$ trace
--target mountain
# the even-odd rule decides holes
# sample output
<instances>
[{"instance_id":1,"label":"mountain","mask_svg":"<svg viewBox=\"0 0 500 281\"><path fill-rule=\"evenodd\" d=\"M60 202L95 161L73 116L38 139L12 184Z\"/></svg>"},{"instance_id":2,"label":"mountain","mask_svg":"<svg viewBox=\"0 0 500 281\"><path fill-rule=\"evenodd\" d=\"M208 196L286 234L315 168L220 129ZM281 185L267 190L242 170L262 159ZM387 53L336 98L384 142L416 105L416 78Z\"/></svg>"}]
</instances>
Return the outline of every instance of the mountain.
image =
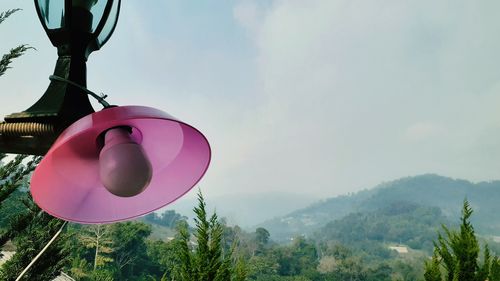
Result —
<instances>
[{"instance_id":1,"label":"mountain","mask_svg":"<svg viewBox=\"0 0 500 281\"><path fill-rule=\"evenodd\" d=\"M376 211L384 207L401 202L415 203L422 206L433 207L439 207L443 215L453 222L459 218L463 200L467 198L475 212L472 221L479 233L487 235L500 235L500 218L497 214L500 197L500 181L473 183L469 181L449 178L433 174L426 174L421 176L408 177L381 184L371 189L362 191L356 193L323 200L305 208L294 211L285 216L266 221L256 226L266 228L276 241L283 241L297 235L311 234L333 221L338 220L352 213L362 212L367 213Z\"/></svg>"},{"instance_id":2,"label":"mountain","mask_svg":"<svg viewBox=\"0 0 500 281\"><path fill-rule=\"evenodd\" d=\"M252 226L270 218L283 216L299 208L303 208L318 200L316 197L300 194L277 192L268 192L264 193L239 193L227 194L219 196L207 196L204 193L208 208L211 212L216 209L218 216L225 219L231 225L238 225L243 228L248 228L249 232L255 230ZM194 218L193 208L197 205L197 197L189 195L178 200L172 204L158 211L159 214L166 210L173 210L189 218Z\"/></svg>"},{"instance_id":3,"label":"mountain","mask_svg":"<svg viewBox=\"0 0 500 281\"><path fill-rule=\"evenodd\" d=\"M382 244L405 245L416 250L425 250L430 254L433 248L433 242L436 238L436 233L442 229L441 224L455 227L456 223L450 221L442 213L440 207L429 207L405 201L400 201L369 212L360 212L352 213L340 219L328 223L313 234L315 240L324 242L335 241L354 248L360 248L367 252L366 245L375 243Z\"/></svg>"}]
</instances>

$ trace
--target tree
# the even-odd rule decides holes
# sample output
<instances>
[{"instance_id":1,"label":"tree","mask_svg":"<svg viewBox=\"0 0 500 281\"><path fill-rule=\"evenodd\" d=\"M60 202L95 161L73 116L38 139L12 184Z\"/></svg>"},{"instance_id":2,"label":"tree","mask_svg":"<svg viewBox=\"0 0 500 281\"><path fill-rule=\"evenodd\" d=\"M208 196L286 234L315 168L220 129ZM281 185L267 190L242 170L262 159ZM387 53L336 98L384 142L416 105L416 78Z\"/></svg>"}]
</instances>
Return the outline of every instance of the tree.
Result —
<instances>
[{"instance_id":1,"label":"tree","mask_svg":"<svg viewBox=\"0 0 500 281\"><path fill-rule=\"evenodd\" d=\"M173 210L168 210L166 211L160 215L154 212L149 214L144 217L144 220L151 223L156 224L170 228L174 228L177 224L178 222L183 220L187 220L187 217L183 216L179 214Z\"/></svg>"},{"instance_id":2,"label":"tree","mask_svg":"<svg viewBox=\"0 0 500 281\"><path fill-rule=\"evenodd\" d=\"M5 54L0 61L0 76L4 75L6 71L6 70L10 68L9 65L11 64L12 60L19 57L25 53L28 49L32 49L33 48L26 45L20 45L10 50L9 53ZM20 10L21 9L13 9L0 13L0 24L6 20L9 17L16 12Z\"/></svg>"},{"instance_id":3,"label":"tree","mask_svg":"<svg viewBox=\"0 0 500 281\"><path fill-rule=\"evenodd\" d=\"M1 267L0 274L0 280L14 280L21 272L33 259L61 227L63 222L54 218L44 212L39 212L31 221L28 226L17 234L13 241L16 246L16 254ZM68 260L68 249L65 245L65 234L62 234L47 250L42 258L37 261L24 276L24 280L51 280L57 276Z\"/></svg>"},{"instance_id":4,"label":"tree","mask_svg":"<svg viewBox=\"0 0 500 281\"><path fill-rule=\"evenodd\" d=\"M28 179L31 173L39 162L41 157L30 158L24 155L18 155L8 163L0 167L0 207L9 207L2 209L2 231L0 235L0 242L1 246L12 239L16 248L16 254L1 267L0 272L0 280L14 280L62 226L63 222L44 213L35 205L28 192ZM28 280L50 280L59 274L60 270L66 261L66 254L64 245L65 239L63 234L44 254L52 258L41 259L30 268L24 278ZM19 45L3 55L0 61L0 76L5 74L13 60L24 54L27 50L32 48L26 45ZM15 9L0 13L0 24L4 21L20 9ZM0 154L0 161L5 158L6 154Z\"/></svg>"},{"instance_id":5,"label":"tree","mask_svg":"<svg viewBox=\"0 0 500 281\"><path fill-rule=\"evenodd\" d=\"M31 173L39 162L39 157L29 159L27 156L19 155L12 160L0 167L0 204L2 215L6 224L2 226L3 230L0 234L0 244L5 244L8 240L12 240L17 249L15 254L12 259L5 263L0 270L0 280L14 280L39 252L59 229L63 222L50 216L42 212L34 203L28 192L28 179ZM64 247L65 235L59 237L57 242L51 245L45 255L50 256L50 259L41 259L31 268L25 276L31 280L49 280L58 275L60 270L66 261L66 257ZM15 205L18 207L8 211L3 208L8 205ZM4 159L5 155L1 155L0 158ZM16 193L15 197L11 196Z\"/></svg>"},{"instance_id":6,"label":"tree","mask_svg":"<svg viewBox=\"0 0 500 281\"><path fill-rule=\"evenodd\" d=\"M172 271L177 265L176 261L175 242L165 242L161 240L153 240L149 239L146 241L147 247L147 254L151 261L150 267L148 268L148 272L152 275L159 276L157 277L163 276L166 278L172 276Z\"/></svg>"},{"instance_id":7,"label":"tree","mask_svg":"<svg viewBox=\"0 0 500 281\"><path fill-rule=\"evenodd\" d=\"M312 241L308 241L304 236L298 236L293 239L293 244L277 251L278 260L279 264L279 271L278 271L280 275L289 276L299 275L310 269L316 269L319 264L319 259L317 250L315 246Z\"/></svg>"},{"instance_id":8,"label":"tree","mask_svg":"<svg viewBox=\"0 0 500 281\"><path fill-rule=\"evenodd\" d=\"M71 272L72 276L78 280L152 280L148 276L153 278L160 277L163 273L159 268L158 260L160 255L157 249L151 250L147 245L148 241L145 239L151 234L151 227L141 222L123 222L111 224L83 226L77 225L73 225L67 230L72 237L71 244L69 245L71 262L66 270ZM158 247L161 246L156 243L150 246Z\"/></svg>"},{"instance_id":9,"label":"tree","mask_svg":"<svg viewBox=\"0 0 500 281\"><path fill-rule=\"evenodd\" d=\"M494 257L492 260L490 271L490 274L489 281L500 281L500 261L498 257Z\"/></svg>"},{"instance_id":10,"label":"tree","mask_svg":"<svg viewBox=\"0 0 500 281\"><path fill-rule=\"evenodd\" d=\"M21 164L28 157L24 155L19 155L6 164L0 167L0 208L6 199L19 188L22 184L26 183L26 179L28 176L34 169L39 161L39 159L30 162L26 165ZM0 61L0 76L4 75L7 70L13 59L20 57L24 52L30 48L26 45L21 45L12 49L11 49L9 53L3 55ZM0 13L0 24L4 22L9 17L21 9L12 9ZM1 234L0 238L0 242L2 245L10 238L9 231L8 231ZM0 161L5 159L6 154L0 152ZM5 225L0 225L0 226L5 227Z\"/></svg>"},{"instance_id":11,"label":"tree","mask_svg":"<svg viewBox=\"0 0 500 281\"><path fill-rule=\"evenodd\" d=\"M258 228L257 228L255 232L256 240L259 243L263 245L267 244L269 240L270 236L270 233L264 228L260 227Z\"/></svg>"},{"instance_id":12,"label":"tree","mask_svg":"<svg viewBox=\"0 0 500 281\"><path fill-rule=\"evenodd\" d=\"M110 225L110 236L113 242L113 251L111 256L114 261L114 266L116 270L115 279L118 280L140 280L145 273L143 270L149 268L149 259L147 256L147 248L145 240L151 233L151 227L141 222L123 222Z\"/></svg>"},{"instance_id":13,"label":"tree","mask_svg":"<svg viewBox=\"0 0 500 281\"><path fill-rule=\"evenodd\" d=\"M0 166L0 207L5 207L7 199L22 186L27 187L27 179L40 160L40 158L34 158L25 165L22 163L29 158L25 155L18 155L6 164ZM17 213L23 208L16 207L26 205L27 202L22 202L22 204L10 204L9 210L3 209L0 227L4 229L0 235L0 244L3 245L16 234L26 228L30 220L35 212L30 212L22 214ZM13 59L17 58L24 54L30 47L26 45L21 45L11 49L9 53L5 54L0 61L0 76L4 75L7 70ZM12 9L0 13L0 25L9 17L21 9ZM6 158L6 154L0 152L0 162Z\"/></svg>"},{"instance_id":14,"label":"tree","mask_svg":"<svg viewBox=\"0 0 500 281\"><path fill-rule=\"evenodd\" d=\"M470 218L473 212L467 200L464 200L462 212L460 230L451 230L444 226L443 227L446 236L439 234L437 243L435 243L435 251L431 262L426 262L424 275L427 281L441 280L440 265L443 266L445 273L445 280L450 281L485 281L490 275L490 269L492 266L491 256L487 245L485 247L482 265L478 262L480 249L473 226L470 222ZM495 262L496 256L493 260Z\"/></svg>"},{"instance_id":15,"label":"tree","mask_svg":"<svg viewBox=\"0 0 500 281\"><path fill-rule=\"evenodd\" d=\"M260 227L256 229L255 234L255 239L256 245L255 250L253 254L263 254L265 250L265 248L269 241L270 235L270 233L264 228Z\"/></svg>"},{"instance_id":16,"label":"tree","mask_svg":"<svg viewBox=\"0 0 500 281\"><path fill-rule=\"evenodd\" d=\"M186 222L181 222L178 227L178 233L175 241L176 245L177 267L173 272L173 280L188 281L226 281L228 280L241 281L245 280L246 276L245 266L241 259L235 262L232 258L232 250L228 252L224 251L223 238L224 228L215 211L209 219L206 209L206 204L201 192L198 192L198 206L193 209L196 215L194 236L197 242L192 242L188 226Z\"/></svg>"},{"instance_id":17,"label":"tree","mask_svg":"<svg viewBox=\"0 0 500 281\"><path fill-rule=\"evenodd\" d=\"M26 196L26 192L28 184L28 178L39 162L40 158L33 158L23 165L23 161L27 160L27 156L23 155L17 155L10 161L7 164L0 166L0 208L2 208L2 223L0 226L5 229L0 235L0 244L3 244L13 237L20 231L25 228L34 214L40 210L33 206L31 212L23 212L31 207L30 203L31 199ZM0 160L4 159L7 156L4 154L0 154ZM15 199L10 196L14 193L18 193ZM24 193L19 190L24 188ZM6 209L9 204L10 209Z\"/></svg>"},{"instance_id":18,"label":"tree","mask_svg":"<svg viewBox=\"0 0 500 281\"><path fill-rule=\"evenodd\" d=\"M425 281L442 281L441 271L440 260L438 256L438 253L435 251L433 255L431 260L425 262L425 270L424 277Z\"/></svg>"},{"instance_id":19,"label":"tree","mask_svg":"<svg viewBox=\"0 0 500 281\"><path fill-rule=\"evenodd\" d=\"M80 235L79 239L85 248L95 249L95 252L93 266L93 271L95 271L98 266L102 266L108 263L113 261L113 259L109 257L109 254L113 252L113 247L112 249L113 242L110 237L109 232L109 225L99 225L94 225L85 227Z\"/></svg>"}]
</instances>

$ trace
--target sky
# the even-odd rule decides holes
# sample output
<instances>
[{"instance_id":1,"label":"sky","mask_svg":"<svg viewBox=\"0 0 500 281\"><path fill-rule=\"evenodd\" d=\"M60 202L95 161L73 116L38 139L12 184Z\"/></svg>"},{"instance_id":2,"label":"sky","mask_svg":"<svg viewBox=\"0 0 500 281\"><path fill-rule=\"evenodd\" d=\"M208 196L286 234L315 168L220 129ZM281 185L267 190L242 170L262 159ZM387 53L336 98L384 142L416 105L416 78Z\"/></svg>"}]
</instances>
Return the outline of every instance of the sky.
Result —
<instances>
[{"instance_id":1,"label":"sky","mask_svg":"<svg viewBox=\"0 0 500 281\"><path fill-rule=\"evenodd\" d=\"M230 0L208 1L166 0L132 1L123 1L117 29L107 45L90 56L88 63L88 88L94 91L107 93L109 102L122 105L144 105L159 108L196 127L206 135L213 149L212 165L200 185L206 197L239 194L289 193L310 198L323 198L352 192L401 177L430 173L476 181L500 180L500 26L498 1L361 0ZM2 116L26 109L45 91L57 57L36 16L32 1L1 0L0 10L19 7L24 9L0 25L0 54L21 43L37 48L14 62L13 68L0 78L0 112Z\"/></svg>"}]
</instances>

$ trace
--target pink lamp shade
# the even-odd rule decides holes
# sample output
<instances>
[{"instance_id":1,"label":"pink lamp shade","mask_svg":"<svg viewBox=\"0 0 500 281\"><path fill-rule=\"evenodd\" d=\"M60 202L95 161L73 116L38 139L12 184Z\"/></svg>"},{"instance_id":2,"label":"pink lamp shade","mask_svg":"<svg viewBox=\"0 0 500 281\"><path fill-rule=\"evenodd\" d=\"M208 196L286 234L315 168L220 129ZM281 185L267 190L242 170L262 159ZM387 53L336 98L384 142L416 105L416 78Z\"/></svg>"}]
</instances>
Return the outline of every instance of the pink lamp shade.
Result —
<instances>
[{"instance_id":1,"label":"pink lamp shade","mask_svg":"<svg viewBox=\"0 0 500 281\"><path fill-rule=\"evenodd\" d=\"M110 108L85 116L73 124L61 134L34 172L31 181L31 193L36 203L46 212L61 219L81 223L108 223L131 219L148 213L172 203L191 189L203 177L210 163L211 153L208 141L197 129L176 119L164 112L153 108L138 106L122 106ZM100 165L99 156L104 145L103 136L109 130L114 128L128 128L132 141L140 146L152 169L149 183L143 191L134 196L116 196L103 185L100 173L102 169Z\"/></svg>"}]
</instances>

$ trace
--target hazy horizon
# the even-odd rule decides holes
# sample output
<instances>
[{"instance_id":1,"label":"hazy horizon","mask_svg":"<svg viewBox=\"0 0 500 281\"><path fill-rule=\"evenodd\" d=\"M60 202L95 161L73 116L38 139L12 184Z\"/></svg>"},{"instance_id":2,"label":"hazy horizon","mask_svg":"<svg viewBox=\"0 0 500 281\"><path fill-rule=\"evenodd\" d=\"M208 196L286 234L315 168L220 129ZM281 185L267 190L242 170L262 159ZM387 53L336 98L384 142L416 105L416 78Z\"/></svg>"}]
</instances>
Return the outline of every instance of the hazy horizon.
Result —
<instances>
[{"instance_id":1,"label":"hazy horizon","mask_svg":"<svg viewBox=\"0 0 500 281\"><path fill-rule=\"evenodd\" d=\"M372 186L361 188L354 192L349 192L328 196L315 196L308 194L299 194L291 192L262 192L257 194L239 193L229 193L217 196L204 197L207 203L207 207L211 212L216 211L219 217L224 218L229 225L237 225L247 230L251 231L257 226L275 218L280 218L291 214L291 213L305 209L314 205L321 204L331 199L341 196L356 196L360 192L386 187L404 179L415 179L425 177L434 177L469 182L474 185L492 181L471 181L467 179L459 178L453 178L433 173L412 175L394 179L389 179ZM191 219L194 217L193 208L198 205L196 196L186 196L157 211L159 213L169 210L173 210ZM196 194L200 189L203 195L206 191L201 187L190 192L192 195ZM500 182L500 179L494 181ZM457 201L457 207L460 202Z\"/></svg>"},{"instance_id":2,"label":"hazy horizon","mask_svg":"<svg viewBox=\"0 0 500 281\"><path fill-rule=\"evenodd\" d=\"M110 102L122 105L136 104L157 107L196 127L206 135L212 146L213 154L212 164L200 185L206 197L222 197L228 194L259 194L278 192L302 195L309 198L331 197L372 187L383 182L409 176L430 173L477 182L500 179L500 110L500 63L497 12L500 2L492 1L478 2L390 1L372 2L343 0L283 1L277 0L200 2L175 0L171 1L122 1L122 10L115 34L103 49L91 55L88 62L88 87L93 91L106 93ZM48 85L57 57L37 18L32 1L3 0L0 4L0 11L18 7L23 9L0 25L1 55L19 44L29 44L37 49L15 60L10 71L0 78L1 116L29 108L42 94ZM196 188L186 196L194 198ZM96 111L102 107L94 103Z\"/></svg>"}]
</instances>

